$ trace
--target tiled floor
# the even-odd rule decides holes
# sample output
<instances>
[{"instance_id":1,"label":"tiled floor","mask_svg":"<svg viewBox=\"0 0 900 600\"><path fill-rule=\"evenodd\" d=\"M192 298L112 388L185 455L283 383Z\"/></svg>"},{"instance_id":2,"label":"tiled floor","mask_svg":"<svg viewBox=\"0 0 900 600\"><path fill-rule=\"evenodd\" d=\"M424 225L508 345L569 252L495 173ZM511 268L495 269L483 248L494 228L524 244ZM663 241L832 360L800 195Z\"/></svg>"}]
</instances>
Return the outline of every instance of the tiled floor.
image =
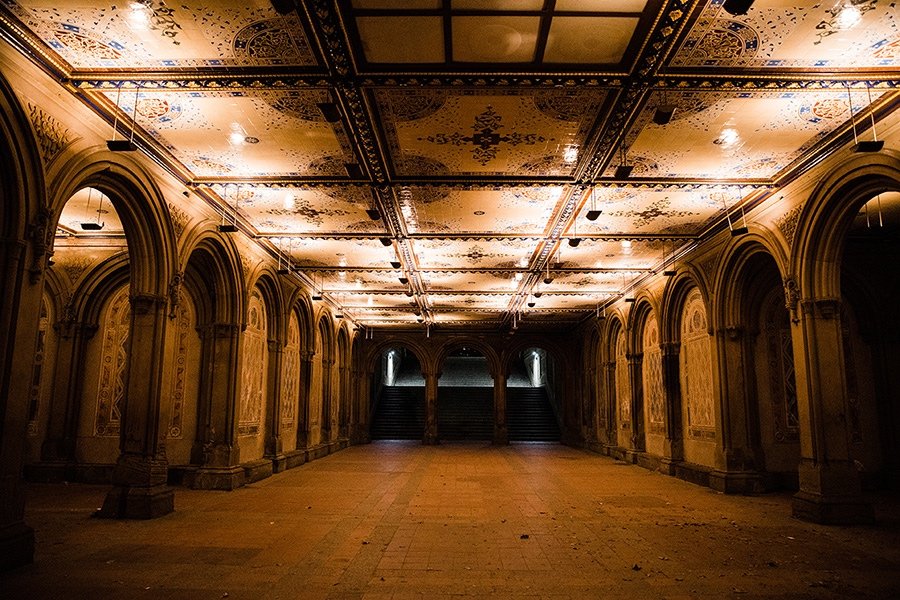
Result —
<instances>
[{"instance_id":1,"label":"tiled floor","mask_svg":"<svg viewBox=\"0 0 900 600\"><path fill-rule=\"evenodd\" d=\"M789 495L733 497L585 452L560 446L526 445L499 448L469 444L423 447L417 443L379 443L347 450L230 493L176 490L176 513L154 521L132 522L91 519L89 513L101 503L105 487L77 485L30 485L27 518L37 532L36 564L0 578L1 598L183 598L192 600L230 598L299 598L424 599L457 597L540 598L900 598L900 516L896 497L876 498L880 522L876 527L824 527L791 519Z\"/></svg>"}]
</instances>

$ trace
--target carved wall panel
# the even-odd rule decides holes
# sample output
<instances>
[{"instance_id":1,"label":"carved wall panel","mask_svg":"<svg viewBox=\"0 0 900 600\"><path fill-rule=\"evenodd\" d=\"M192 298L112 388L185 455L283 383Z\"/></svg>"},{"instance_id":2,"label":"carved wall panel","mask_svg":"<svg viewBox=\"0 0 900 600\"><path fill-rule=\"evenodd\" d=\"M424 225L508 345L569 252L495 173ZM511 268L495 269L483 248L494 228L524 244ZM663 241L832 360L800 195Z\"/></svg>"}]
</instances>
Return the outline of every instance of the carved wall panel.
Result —
<instances>
[{"instance_id":1,"label":"carved wall panel","mask_svg":"<svg viewBox=\"0 0 900 600\"><path fill-rule=\"evenodd\" d=\"M712 376L711 343L708 327L705 304L698 289L694 289L688 296L682 312L680 366L682 395L687 412L687 424L690 437L699 438L714 438L713 385Z\"/></svg>"},{"instance_id":2,"label":"carved wall panel","mask_svg":"<svg viewBox=\"0 0 900 600\"><path fill-rule=\"evenodd\" d=\"M289 321L287 342L284 353L283 364L281 404L281 420L284 425L294 424L296 417L296 408L299 400L300 386L300 329L296 315L292 314Z\"/></svg>"},{"instance_id":3,"label":"carved wall panel","mask_svg":"<svg viewBox=\"0 0 900 600\"><path fill-rule=\"evenodd\" d=\"M193 302L182 289L179 296L175 320L170 326L175 327L174 342L171 360L169 366L169 397L172 404L167 432L168 438L181 439L184 435L184 415L187 383L190 365L188 363L190 346L194 329L196 325Z\"/></svg>"},{"instance_id":4,"label":"carved wall panel","mask_svg":"<svg viewBox=\"0 0 900 600\"><path fill-rule=\"evenodd\" d=\"M642 373L642 378L644 394L644 402L647 412L647 432L652 433L664 433L665 400L662 376L662 358L659 343L659 328L654 313L650 312L644 328L642 346L643 350Z\"/></svg>"},{"instance_id":5,"label":"carved wall panel","mask_svg":"<svg viewBox=\"0 0 900 600\"><path fill-rule=\"evenodd\" d=\"M126 392L126 377L128 362L127 351L131 318L129 296L129 287L125 285L115 292L110 298L101 318L101 335L102 345L99 378L96 401L96 411L94 432L97 437L118 437L120 426L120 408Z\"/></svg>"},{"instance_id":6,"label":"carved wall panel","mask_svg":"<svg viewBox=\"0 0 900 600\"><path fill-rule=\"evenodd\" d=\"M772 305L766 312L766 319L764 326L767 361L774 419L774 438L776 442L796 442L799 438L799 420L792 340L788 313L782 304L780 294L775 294Z\"/></svg>"},{"instance_id":7,"label":"carved wall panel","mask_svg":"<svg viewBox=\"0 0 900 600\"><path fill-rule=\"evenodd\" d=\"M626 336L623 328L619 333L616 344L616 364L615 368L616 390L620 428L630 428L631 412L631 387L628 372L628 366L626 354Z\"/></svg>"},{"instance_id":8,"label":"carved wall panel","mask_svg":"<svg viewBox=\"0 0 900 600\"><path fill-rule=\"evenodd\" d=\"M241 373L241 381L239 435L256 435L260 430L262 412L265 395L267 360L268 362L267 341L266 307L258 291L254 291L250 297L248 308L247 326L244 332L243 347L243 361Z\"/></svg>"},{"instance_id":9,"label":"carved wall panel","mask_svg":"<svg viewBox=\"0 0 900 600\"><path fill-rule=\"evenodd\" d=\"M51 377L52 362L48 362L48 356L52 359L55 339L54 332L51 325L52 319L49 301L45 294L42 299L39 326L31 377L31 382L28 401L28 415L27 434L32 437L38 435L39 429L39 424L42 414L46 410L48 390Z\"/></svg>"}]
</instances>

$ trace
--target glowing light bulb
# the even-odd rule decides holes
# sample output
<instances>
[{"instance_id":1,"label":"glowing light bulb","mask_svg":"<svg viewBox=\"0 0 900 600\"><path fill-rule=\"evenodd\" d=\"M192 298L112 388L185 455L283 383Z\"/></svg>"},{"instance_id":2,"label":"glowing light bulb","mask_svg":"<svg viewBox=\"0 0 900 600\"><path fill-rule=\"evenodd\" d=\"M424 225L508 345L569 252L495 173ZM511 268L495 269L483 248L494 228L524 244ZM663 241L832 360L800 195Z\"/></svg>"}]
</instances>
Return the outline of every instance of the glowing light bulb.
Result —
<instances>
[{"instance_id":1,"label":"glowing light bulb","mask_svg":"<svg viewBox=\"0 0 900 600\"><path fill-rule=\"evenodd\" d=\"M139 2L132 2L129 6L129 11L126 17L129 27L135 30L145 30L149 29L151 15L151 11L149 7Z\"/></svg>"},{"instance_id":2,"label":"glowing light bulb","mask_svg":"<svg viewBox=\"0 0 900 600\"><path fill-rule=\"evenodd\" d=\"M730 128L724 128L718 138L714 142L714 143L723 147L730 147L736 144L740 139L737 130Z\"/></svg>"},{"instance_id":3,"label":"glowing light bulb","mask_svg":"<svg viewBox=\"0 0 900 600\"><path fill-rule=\"evenodd\" d=\"M572 163L576 161L578 156L578 150L576 146L568 146L565 150L563 156L563 160L567 163Z\"/></svg>"},{"instance_id":4,"label":"glowing light bulb","mask_svg":"<svg viewBox=\"0 0 900 600\"><path fill-rule=\"evenodd\" d=\"M849 29L855 26L861 21L862 15L859 9L855 6L848 4L842 7L836 16L834 23L837 28L843 30Z\"/></svg>"},{"instance_id":5,"label":"glowing light bulb","mask_svg":"<svg viewBox=\"0 0 900 600\"><path fill-rule=\"evenodd\" d=\"M283 206L285 210L293 210L295 206L295 199L293 194L289 193L284 196L283 202Z\"/></svg>"},{"instance_id":6,"label":"glowing light bulb","mask_svg":"<svg viewBox=\"0 0 900 600\"><path fill-rule=\"evenodd\" d=\"M243 133L239 131L232 131L229 135L229 141L232 145L236 146L243 145L245 137Z\"/></svg>"}]
</instances>

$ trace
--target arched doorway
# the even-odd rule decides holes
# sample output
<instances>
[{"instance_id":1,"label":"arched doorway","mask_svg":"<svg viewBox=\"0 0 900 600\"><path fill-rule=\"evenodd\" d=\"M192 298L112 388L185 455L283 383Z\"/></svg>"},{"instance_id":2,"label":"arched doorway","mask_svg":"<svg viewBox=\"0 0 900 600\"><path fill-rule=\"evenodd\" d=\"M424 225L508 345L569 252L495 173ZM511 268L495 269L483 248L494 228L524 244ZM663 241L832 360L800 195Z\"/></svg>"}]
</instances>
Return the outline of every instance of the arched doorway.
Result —
<instances>
[{"instance_id":1,"label":"arched doorway","mask_svg":"<svg viewBox=\"0 0 900 600\"><path fill-rule=\"evenodd\" d=\"M560 441L559 414L559 394L560 384L558 366L552 355L544 349L536 347L530 347L520 351L512 362L507 380L506 405L506 414L508 438L510 442L556 442Z\"/></svg>"},{"instance_id":2,"label":"arched doorway","mask_svg":"<svg viewBox=\"0 0 900 600\"><path fill-rule=\"evenodd\" d=\"M421 440L424 434L425 424L425 383L420 362L414 353L401 346L393 346L384 349L378 357L372 378L371 390L372 396L371 401L372 411L370 435L371 440Z\"/></svg>"},{"instance_id":3,"label":"arched doorway","mask_svg":"<svg viewBox=\"0 0 900 600\"><path fill-rule=\"evenodd\" d=\"M441 377L438 383L437 412L438 434L441 440L462 440L485 441L493 439L494 391L492 378L487 357L481 351L467 346L463 346L448 354L444 360L441 371Z\"/></svg>"},{"instance_id":4,"label":"arched doorway","mask_svg":"<svg viewBox=\"0 0 900 600\"><path fill-rule=\"evenodd\" d=\"M840 282L841 300L840 319L851 457L860 473L863 488L881 488L900 489L900 373L897 366L900 361L900 319L897 309L900 304L900 192L893 191L879 194L864 205L849 226L840 258Z\"/></svg>"}]
</instances>

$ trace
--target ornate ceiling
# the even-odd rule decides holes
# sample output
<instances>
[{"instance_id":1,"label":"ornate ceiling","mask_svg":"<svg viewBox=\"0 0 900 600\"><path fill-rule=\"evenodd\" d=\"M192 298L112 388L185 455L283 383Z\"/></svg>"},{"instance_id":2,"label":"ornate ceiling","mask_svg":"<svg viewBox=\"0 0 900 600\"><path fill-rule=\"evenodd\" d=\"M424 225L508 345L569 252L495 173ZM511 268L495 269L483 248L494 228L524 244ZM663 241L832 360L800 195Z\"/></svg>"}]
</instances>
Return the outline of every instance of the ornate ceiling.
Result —
<instances>
[{"instance_id":1,"label":"ornate ceiling","mask_svg":"<svg viewBox=\"0 0 900 600\"><path fill-rule=\"evenodd\" d=\"M871 136L871 117L881 118L897 106L900 29L894 3L883 0L824 2L757 0L745 16L729 15L718 0L394 0L312 1L222 0L215 2L144 0L113 5L97 1L1 0L0 14L5 32L125 136L134 128L136 145L196 192L181 201L210 203L356 323L366 327L421 327L420 323L469 329L576 323L724 225L726 210L735 218L854 135ZM89 199L78 197L61 224L61 236L92 235L76 227ZM675 109L668 124L654 122L658 107Z\"/></svg>"}]
</instances>

